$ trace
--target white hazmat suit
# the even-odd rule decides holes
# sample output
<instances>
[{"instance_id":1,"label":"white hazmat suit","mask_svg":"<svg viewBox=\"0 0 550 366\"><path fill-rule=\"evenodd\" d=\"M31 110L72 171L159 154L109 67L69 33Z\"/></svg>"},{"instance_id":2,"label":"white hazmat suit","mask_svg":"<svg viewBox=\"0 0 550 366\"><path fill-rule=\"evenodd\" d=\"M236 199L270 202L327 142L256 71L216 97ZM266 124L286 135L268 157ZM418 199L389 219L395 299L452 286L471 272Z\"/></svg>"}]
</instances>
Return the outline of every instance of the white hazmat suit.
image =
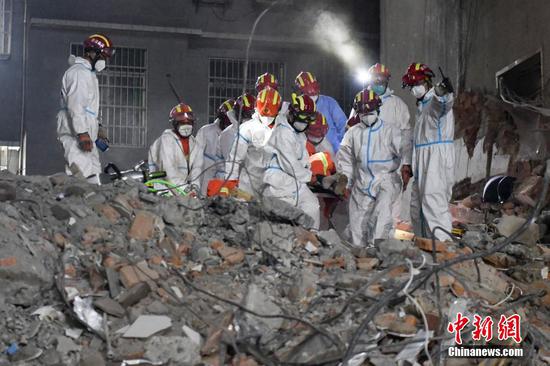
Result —
<instances>
[{"instance_id":1,"label":"white hazmat suit","mask_svg":"<svg viewBox=\"0 0 550 366\"><path fill-rule=\"evenodd\" d=\"M401 149L401 137L400 130L379 118L370 128L362 123L355 125L346 132L337 155L337 169L348 177L351 194L349 205L350 228L353 245L358 247L374 244L374 239L384 239L390 237L393 231L392 205L398 196L402 184L398 172Z\"/></svg>"},{"instance_id":2,"label":"white hazmat suit","mask_svg":"<svg viewBox=\"0 0 550 366\"><path fill-rule=\"evenodd\" d=\"M150 172L161 171L167 172L167 179L172 183L179 186L184 187L190 184L196 185L200 190L201 186L200 175L203 165L203 156L204 146L199 143L193 136L189 136L189 157L185 156L183 146L178 135L171 129L166 129L159 138L156 139L149 149L149 159L148 157L149 168Z\"/></svg>"},{"instance_id":3,"label":"white hazmat suit","mask_svg":"<svg viewBox=\"0 0 550 366\"><path fill-rule=\"evenodd\" d=\"M305 133L296 131L289 123L284 115L278 115L273 132L266 145L265 149L267 165L263 180L266 185L265 196L274 197L298 207L313 219L313 229L319 229L320 219L320 209L318 199L311 191L307 185L311 181L312 173L310 169L309 156L306 147L307 139Z\"/></svg>"},{"instance_id":4,"label":"white hazmat suit","mask_svg":"<svg viewBox=\"0 0 550 366\"><path fill-rule=\"evenodd\" d=\"M217 159L225 163L219 166L216 173L216 178L223 179L225 178L225 169L227 164L230 160L230 152L237 135L239 125L235 117L234 110L228 112L228 116L233 122L221 132L219 137L216 151L216 155ZM248 119L242 119L241 125L250 120ZM235 165L234 169L238 169L238 165Z\"/></svg>"},{"instance_id":5,"label":"white hazmat suit","mask_svg":"<svg viewBox=\"0 0 550 366\"><path fill-rule=\"evenodd\" d=\"M413 132L409 110L405 103L401 98L394 94L394 91L387 87L385 92L380 97L382 101L379 117L387 124L399 129L401 136L401 150L399 163L402 165L412 165L413 140L412 136ZM396 223L399 219L401 208L401 189L398 195L392 206L392 217ZM356 113L353 109L349 116L353 117Z\"/></svg>"},{"instance_id":6,"label":"white hazmat suit","mask_svg":"<svg viewBox=\"0 0 550 366\"><path fill-rule=\"evenodd\" d=\"M229 153L229 158L225 163L225 179L239 179L239 189L254 195L261 194L262 190L262 180L265 168L264 155L264 147L271 134L272 130L260 121L259 116L256 112L251 119L241 124L236 135Z\"/></svg>"},{"instance_id":7,"label":"white hazmat suit","mask_svg":"<svg viewBox=\"0 0 550 366\"><path fill-rule=\"evenodd\" d=\"M203 163L201 179L201 191L203 196L206 196L207 192L208 182L220 173L220 171L223 172L223 160L217 157L217 153L219 142L219 138L221 134L220 121L218 117L215 121L200 128L196 135L196 139L200 145L204 146L203 157Z\"/></svg>"},{"instance_id":8,"label":"white hazmat suit","mask_svg":"<svg viewBox=\"0 0 550 366\"><path fill-rule=\"evenodd\" d=\"M98 136L99 126L98 118L99 108L99 89L97 76L88 60L80 57L70 57L69 62L70 66L62 78L61 101L61 109L57 115L57 136L63 147L66 166L65 170L69 176L80 172L85 179L93 175L94 177L87 179L92 182L98 182L98 176L101 171L101 167L98 150L94 143ZM88 152L81 150L78 145L77 134L88 133L92 142L92 151Z\"/></svg>"},{"instance_id":9,"label":"white hazmat suit","mask_svg":"<svg viewBox=\"0 0 550 366\"><path fill-rule=\"evenodd\" d=\"M451 232L452 228L452 219L448 205L451 198L452 188L454 181L454 169L455 155L453 142L454 136L453 93L440 97L435 94L435 89L431 88L418 104L414 137L413 173L414 177L411 196L411 217L415 234L424 237L430 237L435 227L439 226ZM450 239L448 235L438 229L435 233L437 240L446 240Z\"/></svg>"}]
</instances>

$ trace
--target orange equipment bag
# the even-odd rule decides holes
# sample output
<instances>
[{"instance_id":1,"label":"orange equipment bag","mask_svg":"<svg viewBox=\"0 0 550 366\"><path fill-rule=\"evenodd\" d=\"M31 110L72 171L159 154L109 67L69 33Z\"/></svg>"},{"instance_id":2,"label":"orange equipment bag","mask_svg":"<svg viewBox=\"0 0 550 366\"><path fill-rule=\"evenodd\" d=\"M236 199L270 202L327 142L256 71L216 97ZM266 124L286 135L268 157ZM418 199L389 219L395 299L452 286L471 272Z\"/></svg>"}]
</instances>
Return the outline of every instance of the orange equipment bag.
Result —
<instances>
[{"instance_id":1,"label":"orange equipment bag","mask_svg":"<svg viewBox=\"0 0 550 366\"><path fill-rule=\"evenodd\" d=\"M239 182L238 180L229 180L225 181L224 179L212 179L208 182L207 191L207 196L210 197L218 195L226 197L229 196L231 190L237 187Z\"/></svg>"},{"instance_id":2,"label":"orange equipment bag","mask_svg":"<svg viewBox=\"0 0 550 366\"><path fill-rule=\"evenodd\" d=\"M334 163L329 153L327 152L320 152L314 154L309 157L309 162L310 160L312 175L317 176L315 175L330 176L336 172L336 168Z\"/></svg>"}]
</instances>

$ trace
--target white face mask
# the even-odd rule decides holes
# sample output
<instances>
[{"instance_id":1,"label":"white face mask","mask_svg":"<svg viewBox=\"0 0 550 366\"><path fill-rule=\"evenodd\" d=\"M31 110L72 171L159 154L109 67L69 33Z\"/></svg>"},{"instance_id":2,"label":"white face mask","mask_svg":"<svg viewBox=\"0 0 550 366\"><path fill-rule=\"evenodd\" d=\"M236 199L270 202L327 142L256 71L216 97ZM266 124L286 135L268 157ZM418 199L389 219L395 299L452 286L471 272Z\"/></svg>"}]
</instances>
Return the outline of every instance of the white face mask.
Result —
<instances>
[{"instance_id":1,"label":"white face mask","mask_svg":"<svg viewBox=\"0 0 550 366\"><path fill-rule=\"evenodd\" d=\"M104 70L106 68L106 64L105 60L99 60L95 62L94 68L96 72L100 72Z\"/></svg>"},{"instance_id":2,"label":"white face mask","mask_svg":"<svg viewBox=\"0 0 550 366\"><path fill-rule=\"evenodd\" d=\"M294 129L298 132L303 132L307 129L308 125L308 123L307 122L303 122L297 121L292 124Z\"/></svg>"},{"instance_id":3,"label":"white face mask","mask_svg":"<svg viewBox=\"0 0 550 366\"><path fill-rule=\"evenodd\" d=\"M178 128L178 133L183 137L188 137L192 134L193 128L193 126L191 125L180 125Z\"/></svg>"},{"instance_id":4,"label":"white face mask","mask_svg":"<svg viewBox=\"0 0 550 366\"><path fill-rule=\"evenodd\" d=\"M308 136L308 140L312 143L314 144L318 144L321 143L324 138L325 137L320 137Z\"/></svg>"},{"instance_id":5,"label":"white face mask","mask_svg":"<svg viewBox=\"0 0 550 366\"><path fill-rule=\"evenodd\" d=\"M313 95L315 96L310 96L311 99L315 102L317 102L319 96L317 95Z\"/></svg>"},{"instance_id":6,"label":"white face mask","mask_svg":"<svg viewBox=\"0 0 550 366\"><path fill-rule=\"evenodd\" d=\"M262 123L263 124L267 126L271 125L275 119L275 117L263 116L260 115L259 118Z\"/></svg>"},{"instance_id":7,"label":"white face mask","mask_svg":"<svg viewBox=\"0 0 550 366\"><path fill-rule=\"evenodd\" d=\"M412 95L417 99L421 99L426 93L426 87L423 85L416 85L418 86L414 86L411 90Z\"/></svg>"},{"instance_id":8,"label":"white face mask","mask_svg":"<svg viewBox=\"0 0 550 366\"><path fill-rule=\"evenodd\" d=\"M366 115L361 115L360 117L360 121L367 126L370 126L374 124L377 120L378 119L378 115L376 114L368 114Z\"/></svg>"}]
</instances>

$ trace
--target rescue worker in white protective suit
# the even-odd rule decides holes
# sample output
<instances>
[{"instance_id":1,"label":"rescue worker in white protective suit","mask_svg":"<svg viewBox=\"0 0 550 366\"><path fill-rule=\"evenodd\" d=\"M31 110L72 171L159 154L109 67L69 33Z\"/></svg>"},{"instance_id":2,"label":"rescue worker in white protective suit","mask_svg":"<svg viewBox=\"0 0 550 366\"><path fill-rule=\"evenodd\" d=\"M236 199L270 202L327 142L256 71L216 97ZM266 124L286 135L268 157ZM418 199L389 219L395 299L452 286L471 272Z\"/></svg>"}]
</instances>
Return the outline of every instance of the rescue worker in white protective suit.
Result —
<instances>
[{"instance_id":1,"label":"rescue worker in white protective suit","mask_svg":"<svg viewBox=\"0 0 550 366\"><path fill-rule=\"evenodd\" d=\"M99 156L99 147L104 151L108 148L108 141L106 132L99 124L99 87L96 73L100 72L106 67L106 62L114 53L113 44L109 38L100 34L93 34L84 41L84 56L78 57L70 56L69 61L70 67L65 73L62 80L61 99L61 109L57 115L57 136L63 147L66 166L65 170L68 175L74 175L82 177L93 183L99 183L99 175L102 171Z\"/></svg>"},{"instance_id":2,"label":"rescue worker in white protective suit","mask_svg":"<svg viewBox=\"0 0 550 366\"><path fill-rule=\"evenodd\" d=\"M278 117L272 134L267 143L265 151L268 164L266 168L263 181L266 185L265 196L274 197L296 206L313 219L313 229L319 229L320 219L320 209L318 199L311 191L307 184L312 180L312 173L310 169L309 155L306 146L307 138L305 132L309 125L316 120L317 114L315 103L312 98L306 95L298 96L292 93L292 99L286 117L282 115Z\"/></svg>"},{"instance_id":3,"label":"rescue worker in white protective suit","mask_svg":"<svg viewBox=\"0 0 550 366\"><path fill-rule=\"evenodd\" d=\"M200 186L201 182L200 177L203 167L203 156L204 146L192 136L193 128L195 119L191 106L181 103L172 108L169 115L169 121L172 127L164 131L159 138L154 141L149 150L148 164L150 172L161 171L165 171L167 175L167 180L193 195L200 193Z\"/></svg>"},{"instance_id":4,"label":"rescue worker in white protective suit","mask_svg":"<svg viewBox=\"0 0 550 366\"><path fill-rule=\"evenodd\" d=\"M233 180L239 180L238 188L254 196L261 196L263 189L263 176L265 168L264 155L264 147L272 132L272 128L281 106L282 100L278 91L269 87L265 87L258 95L256 102L255 112L250 120L241 124L235 140L229 154L229 159L226 163L226 179Z\"/></svg>"},{"instance_id":5,"label":"rescue worker in white protective suit","mask_svg":"<svg viewBox=\"0 0 550 366\"><path fill-rule=\"evenodd\" d=\"M368 84L367 89L372 90L381 98L382 104L379 117L386 123L397 127L401 132L401 176L403 183L403 187L402 191L405 191L412 176L412 153L413 149L412 138L412 129L409 110L407 106L401 98L396 95L388 86L391 75L390 71L384 64L376 63L369 68L367 75ZM395 224L399 221L401 206L401 192L398 197L394 202L392 206L392 214ZM357 115L353 108L350 114L350 119Z\"/></svg>"},{"instance_id":6,"label":"rescue worker in white protective suit","mask_svg":"<svg viewBox=\"0 0 550 366\"><path fill-rule=\"evenodd\" d=\"M403 77L403 87L409 87L412 94L416 99L418 108L414 133L413 174L414 178L411 195L411 217L415 235L429 238L433 233L438 240L449 240L449 236L441 230L435 230L436 227L441 227L451 233L452 228L452 219L448 205L451 197L454 180L454 169L455 155L453 142L454 136L454 118L452 109L454 100L452 84L446 77L434 88L432 81L434 74L432 70L424 64L412 63Z\"/></svg>"},{"instance_id":7,"label":"rescue worker in white protective suit","mask_svg":"<svg viewBox=\"0 0 550 366\"><path fill-rule=\"evenodd\" d=\"M373 246L376 239L387 239L393 235L392 205L399 193L401 185L400 177L398 173L401 149L401 137L399 128L386 122L379 117L380 109L382 102L379 96L371 90L364 89L355 96L354 107L361 122L348 129L337 153L337 170L347 176L351 193L349 203L349 210L350 228L353 245L358 247Z\"/></svg>"},{"instance_id":8,"label":"rescue worker in white protective suit","mask_svg":"<svg viewBox=\"0 0 550 366\"><path fill-rule=\"evenodd\" d=\"M220 179L224 179L225 175L225 168L229 159L230 152L237 135L238 129L240 125L250 120L255 110L255 102L256 98L252 94L246 93L237 98L233 105L233 109L227 113L232 120L232 124L224 129L219 136L216 154L218 160L225 162L219 166L216 172L216 178ZM238 165L233 167L233 169L238 169Z\"/></svg>"},{"instance_id":9,"label":"rescue worker in white protective suit","mask_svg":"<svg viewBox=\"0 0 550 366\"><path fill-rule=\"evenodd\" d=\"M233 110L234 99L229 99L225 101L218 107L216 119L211 123L200 128L196 135L196 139L200 145L204 146L203 159L204 163L202 168L201 179L201 194L206 197L208 182L216 176L220 172L224 171L222 159L218 158L217 153L220 135L222 131L233 123L233 116L228 113Z\"/></svg>"}]
</instances>

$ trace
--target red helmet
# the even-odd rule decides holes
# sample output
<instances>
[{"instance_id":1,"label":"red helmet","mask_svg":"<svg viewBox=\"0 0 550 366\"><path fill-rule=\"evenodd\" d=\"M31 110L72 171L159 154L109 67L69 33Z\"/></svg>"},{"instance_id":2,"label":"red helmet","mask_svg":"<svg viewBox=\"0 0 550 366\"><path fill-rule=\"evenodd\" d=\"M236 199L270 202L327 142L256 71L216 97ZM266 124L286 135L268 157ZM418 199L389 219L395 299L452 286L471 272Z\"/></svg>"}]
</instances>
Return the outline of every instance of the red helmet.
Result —
<instances>
[{"instance_id":1,"label":"red helmet","mask_svg":"<svg viewBox=\"0 0 550 366\"><path fill-rule=\"evenodd\" d=\"M255 88L258 93L263 89L268 86L272 88L277 90L278 88L278 82L274 74L269 73L265 73L261 75L260 75L257 80L255 86Z\"/></svg>"},{"instance_id":2,"label":"red helmet","mask_svg":"<svg viewBox=\"0 0 550 366\"><path fill-rule=\"evenodd\" d=\"M434 73L427 65L419 63L411 63L402 78L402 87L418 85L419 82L426 80L431 80L435 75Z\"/></svg>"},{"instance_id":3,"label":"red helmet","mask_svg":"<svg viewBox=\"0 0 550 366\"><path fill-rule=\"evenodd\" d=\"M306 133L309 136L317 138L324 138L326 135L329 129L329 127L325 117L322 113L318 112L317 111L315 121L314 121L310 123Z\"/></svg>"},{"instance_id":4,"label":"red helmet","mask_svg":"<svg viewBox=\"0 0 550 366\"><path fill-rule=\"evenodd\" d=\"M169 121L173 124L193 124L195 120L193 112L189 105L182 103L177 104L179 105L174 106L170 112L169 117Z\"/></svg>"},{"instance_id":5,"label":"red helmet","mask_svg":"<svg viewBox=\"0 0 550 366\"><path fill-rule=\"evenodd\" d=\"M375 82L377 82L388 81L391 76L391 74L389 70L385 65L378 63L377 63L373 65L368 69L368 74L370 81Z\"/></svg>"},{"instance_id":6,"label":"red helmet","mask_svg":"<svg viewBox=\"0 0 550 366\"><path fill-rule=\"evenodd\" d=\"M235 112L235 116L238 120L240 113L242 118L247 120L251 118L253 114L256 101L256 98L253 94L245 93L237 98L233 106Z\"/></svg>"},{"instance_id":7,"label":"red helmet","mask_svg":"<svg viewBox=\"0 0 550 366\"><path fill-rule=\"evenodd\" d=\"M261 116L274 117L278 114L281 106L282 102L281 96L277 90L270 87L266 87L260 91L256 100L256 110Z\"/></svg>"},{"instance_id":8,"label":"red helmet","mask_svg":"<svg viewBox=\"0 0 550 366\"><path fill-rule=\"evenodd\" d=\"M380 98L373 90L364 89L357 94L354 99L353 107L358 114L360 113L365 114L375 111L379 110L379 109L382 104L382 102Z\"/></svg>"},{"instance_id":9,"label":"red helmet","mask_svg":"<svg viewBox=\"0 0 550 366\"><path fill-rule=\"evenodd\" d=\"M318 95L320 92L320 88L319 84L314 75L310 72L301 71L297 76L295 80L295 84L296 88L306 95L311 96Z\"/></svg>"},{"instance_id":10,"label":"red helmet","mask_svg":"<svg viewBox=\"0 0 550 366\"><path fill-rule=\"evenodd\" d=\"M298 95L294 93L292 95L292 101L289 106L289 115L293 118L293 122L298 121L306 122L310 123L316 120L317 116L317 112L316 105L312 98L307 95Z\"/></svg>"},{"instance_id":11,"label":"red helmet","mask_svg":"<svg viewBox=\"0 0 550 366\"><path fill-rule=\"evenodd\" d=\"M111 41L107 36L100 34L93 34L86 39L83 43L84 49L86 51L95 51L102 55L103 57L108 58L115 54L115 50Z\"/></svg>"}]
</instances>

